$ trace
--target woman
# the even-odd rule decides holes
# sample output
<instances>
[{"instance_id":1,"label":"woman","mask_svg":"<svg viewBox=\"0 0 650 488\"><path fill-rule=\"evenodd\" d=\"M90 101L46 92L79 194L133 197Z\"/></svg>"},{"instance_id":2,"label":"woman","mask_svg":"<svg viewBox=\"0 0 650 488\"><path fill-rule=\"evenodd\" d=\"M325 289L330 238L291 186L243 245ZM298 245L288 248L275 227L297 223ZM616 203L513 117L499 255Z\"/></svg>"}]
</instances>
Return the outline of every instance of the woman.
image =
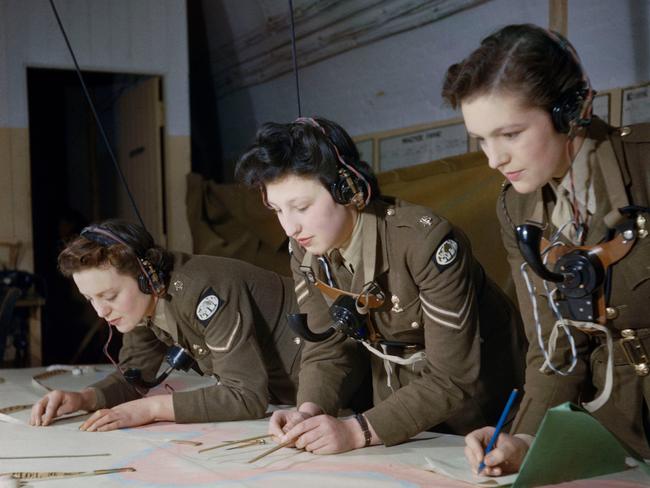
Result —
<instances>
[{"instance_id":1,"label":"woman","mask_svg":"<svg viewBox=\"0 0 650 488\"><path fill-rule=\"evenodd\" d=\"M79 392L54 391L47 394L32 407L31 425L48 425L54 417L79 410L96 411L81 427L82 431L104 431L141 425L157 421L175 421L181 423L263 418L269 402L294 405L301 344L287 327L286 316L297 308L290 279L243 262L227 258L170 253L155 244L149 233L142 227L118 220L111 220L87 227L59 255L58 262L61 273L72 278L80 291L93 306L98 316L124 334L118 370L103 380ZM216 384L201 389L144 397L167 352L169 360L185 370L191 365L200 374L213 376Z\"/></svg>"},{"instance_id":2,"label":"woman","mask_svg":"<svg viewBox=\"0 0 650 488\"><path fill-rule=\"evenodd\" d=\"M650 383L642 354L650 349L650 318L645 310L650 291L650 239L646 239L650 183L650 167L640 163L650 155L650 127L646 125L614 129L590 114L593 91L573 47L560 35L532 25L509 25L483 40L480 47L461 62L448 68L442 96L454 107L461 107L468 133L477 138L492 168L502 172L507 179L497 210L529 342L524 397L510 434L501 434L496 448L484 458L486 475L496 475L517 471L547 409L567 401L582 402L606 427L646 458L650 456L647 438ZM571 251L574 246L611 246L620 241L626 245L625 255L609 265L596 285L577 280L572 284L565 277L581 277L567 267L556 269L570 274L550 276L537 266L547 283L528 270L536 265L531 261L525 266L514 227L534 221L558 250ZM466 455L476 470L494 429L485 427L467 436ZM571 297L570 286L596 286L586 297ZM636 349L637 357L626 358L623 348ZM607 346L608 336L622 345ZM529 249L539 256L539 246ZM578 252L567 256L579 260ZM607 373L608 362L614 367Z\"/></svg>"},{"instance_id":3,"label":"woman","mask_svg":"<svg viewBox=\"0 0 650 488\"><path fill-rule=\"evenodd\" d=\"M270 433L284 442L294 439L297 447L316 453L336 453L375 444L395 445L428 428L465 434L484 419L495 418L505 397L519 381L524 357L518 355L520 322L510 302L486 276L463 233L429 209L404 202L380 198L375 179L349 136L340 126L323 118L300 119L288 124L267 123L258 132L255 145L238 161L237 176L250 186L260 188L265 202L276 214L290 241L291 261L299 307L306 315L305 334L314 341L306 344L302 359L297 411L277 411L271 418ZM356 416L340 420L335 417L357 389L370 363L375 406ZM499 367L487 358L492 355L501 357ZM339 333L325 332L335 322Z\"/></svg>"}]
</instances>

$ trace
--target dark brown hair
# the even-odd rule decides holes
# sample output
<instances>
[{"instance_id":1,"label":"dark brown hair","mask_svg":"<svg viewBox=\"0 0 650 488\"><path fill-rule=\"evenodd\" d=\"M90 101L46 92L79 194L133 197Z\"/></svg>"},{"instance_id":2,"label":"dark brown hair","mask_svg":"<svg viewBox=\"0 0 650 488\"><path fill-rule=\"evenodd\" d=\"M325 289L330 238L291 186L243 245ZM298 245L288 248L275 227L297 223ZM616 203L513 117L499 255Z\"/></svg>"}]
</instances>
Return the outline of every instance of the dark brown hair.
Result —
<instances>
[{"instance_id":1,"label":"dark brown hair","mask_svg":"<svg viewBox=\"0 0 650 488\"><path fill-rule=\"evenodd\" d=\"M150 262L158 274L160 280L167 284L173 265L173 255L154 243L152 236L141 226L117 219L112 219L92 226L86 227L79 236L70 241L58 256L58 268L64 276L69 277L78 271L110 265L114 267L118 273L138 279L142 272L138 259L144 259ZM116 239L96 234L93 229L98 229L114 235Z\"/></svg>"},{"instance_id":2,"label":"dark brown hair","mask_svg":"<svg viewBox=\"0 0 650 488\"><path fill-rule=\"evenodd\" d=\"M551 111L554 105L569 93L577 91L585 86L585 77L574 49L568 41L558 34L531 24L508 25L482 40L481 45L465 59L449 67L443 85L442 96L453 108L457 108L462 101L478 95L493 93L508 93L516 96L527 105Z\"/></svg>"},{"instance_id":3,"label":"dark brown hair","mask_svg":"<svg viewBox=\"0 0 650 488\"><path fill-rule=\"evenodd\" d=\"M314 117L317 126L298 120L286 124L270 122L262 125L257 132L255 142L238 161L235 173L238 180L250 187L264 188L267 184L288 175L311 176L317 178L328 190L339 179L339 164L336 149L347 165L359 172L370 186L372 198L379 196L379 189L376 178L369 164L361 160L358 150L351 137L339 124L321 117Z\"/></svg>"}]
</instances>

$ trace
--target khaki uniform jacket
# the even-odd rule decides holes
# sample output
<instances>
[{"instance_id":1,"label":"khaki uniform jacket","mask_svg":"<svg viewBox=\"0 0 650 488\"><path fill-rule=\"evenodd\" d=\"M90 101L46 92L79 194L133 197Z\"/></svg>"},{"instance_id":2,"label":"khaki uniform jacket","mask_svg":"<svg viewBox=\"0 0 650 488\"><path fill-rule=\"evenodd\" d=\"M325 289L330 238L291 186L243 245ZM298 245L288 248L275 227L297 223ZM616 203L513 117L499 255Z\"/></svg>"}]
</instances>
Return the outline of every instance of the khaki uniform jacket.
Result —
<instances>
[{"instance_id":1,"label":"khaki uniform jacket","mask_svg":"<svg viewBox=\"0 0 650 488\"><path fill-rule=\"evenodd\" d=\"M398 201L394 205L379 200L365 209L360 269L356 269L353 275L343 266L333 271L340 288L359 293L364 283L375 280L386 296L385 304L370 312L371 320L385 340L418 344L424 347L427 359L412 366L402 366L392 363L392 392L387 385L387 373L382 360L362 349L353 341L339 332L323 342L305 344L301 368L298 406L307 400L315 403L333 416L350 401L370 360L372 370L374 406L365 412L366 417L386 446L401 443L416 434L445 422L441 429L461 434L496 420L509 392L523 380L524 356L523 331L518 314L511 303L485 275L481 266L472 256L470 245L465 236L447 221L426 208ZM330 303L309 281L300 269L306 252L292 240L292 266L300 311L308 314L308 325L314 331L324 331L331 323L328 311ZM311 256L311 269L316 276L323 277L315 256ZM373 276L363 276L369 263Z\"/></svg>"},{"instance_id":2,"label":"khaki uniform jacket","mask_svg":"<svg viewBox=\"0 0 650 488\"><path fill-rule=\"evenodd\" d=\"M517 246L513 225L520 225L533 215L536 202L542 197L545 210L545 221L550 223L544 233L547 238L557 230L549 220L555 204L555 194L547 184L541 191L529 194L517 194L511 186L506 190L505 201L508 216L499 200L497 211L530 347L527 356L525 394L512 431L534 434L548 409L566 401L577 402L590 400L604 385L607 350L600 342L575 329L571 329L578 351L578 362L572 374L565 376L539 371L544 361L538 342L530 297L520 272L523 260ZM646 312L650 297L650 238L639 238L628 255L612 267L611 297L607 305L616 308L617 317L607 323L618 338L622 329L638 329L641 337L650 337L650 315ZM614 341L614 389L609 401L593 414L609 429L646 457L650 457L650 450L644 438L642 415L644 396L646 404L650 401L650 377L641 378L635 375L633 368L626 360L620 345ZM614 129L595 118L589 130L589 137L598 143L592 158L596 163L601 158L613 158L623 142L625 158L619 164L631 204L648 206L650 201L650 124L633 126L629 134L621 137L618 129ZM591 219L585 245L594 245L607 237L607 229L602 219L611 209L610 200L599 164L595 164L593 174L597 208ZM542 280L529 270L529 274L535 286L544 342L548 345L549 333L556 320L548 308ZM571 356L567 340L559 340L553 359L554 366L567 370ZM650 341L646 340L646 348L649 352Z\"/></svg>"},{"instance_id":3,"label":"khaki uniform jacket","mask_svg":"<svg viewBox=\"0 0 650 488\"><path fill-rule=\"evenodd\" d=\"M164 309L166 321L165 330L153 324L137 327L124 335L119 364L123 370L132 367L141 369L143 379L155 378L168 347L175 343L187 349L194 358L201 374L215 376L215 386L173 393L173 403L176 422L194 422L222 421L263 418L269 401L280 404L295 404L299 363L302 344L288 328L285 314L297 312L297 308L291 280L241 261L223 257L176 254ZM95 385L98 401L97 408L105 408L141 397L116 371ZM207 308L199 304L217 305Z\"/></svg>"}]
</instances>

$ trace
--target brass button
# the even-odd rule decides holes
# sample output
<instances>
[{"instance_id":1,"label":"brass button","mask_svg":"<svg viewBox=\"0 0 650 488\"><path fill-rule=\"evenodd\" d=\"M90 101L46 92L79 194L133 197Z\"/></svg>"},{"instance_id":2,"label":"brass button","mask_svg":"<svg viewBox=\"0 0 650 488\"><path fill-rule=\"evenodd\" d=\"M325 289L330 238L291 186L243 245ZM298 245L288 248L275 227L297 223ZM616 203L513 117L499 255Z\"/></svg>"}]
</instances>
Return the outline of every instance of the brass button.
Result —
<instances>
[{"instance_id":1,"label":"brass button","mask_svg":"<svg viewBox=\"0 0 650 488\"><path fill-rule=\"evenodd\" d=\"M625 126L620 128L620 134L623 138L624 137L630 134L632 131L631 127L627 126Z\"/></svg>"},{"instance_id":2,"label":"brass button","mask_svg":"<svg viewBox=\"0 0 650 488\"><path fill-rule=\"evenodd\" d=\"M646 218L642 215L638 215L636 219L636 223L638 231L638 236L642 239L643 239L648 236L648 231L646 227L647 226L647 222Z\"/></svg>"},{"instance_id":3,"label":"brass button","mask_svg":"<svg viewBox=\"0 0 650 488\"><path fill-rule=\"evenodd\" d=\"M608 320L612 320L617 318L619 314L618 310L614 307L607 307L606 310L606 317Z\"/></svg>"},{"instance_id":4,"label":"brass button","mask_svg":"<svg viewBox=\"0 0 650 488\"><path fill-rule=\"evenodd\" d=\"M395 209L391 207L386 210L386 215L389 216L394 216L395 214Z\"/></svg>"},{"instance_id":5,"label":"brass button","mask_svg":"<svg viewBox=\"0 0 650 488\"><path fill-rule=\"evenodd\" d=\"M299 345L301 344L301 338L299 337L294 337L293 340L294 344Z\"/></svg>"},{"instance_id":6,"label":"brass button","mask_svg":"<svg viewBox=\"0 0 650 488\"><path fill-rule=\"evenodd\" d=\"M421 325L417 322L412 322L411 325L412 328L415 329L419 328L420 326Z\"/></svg>"}]
</instances>

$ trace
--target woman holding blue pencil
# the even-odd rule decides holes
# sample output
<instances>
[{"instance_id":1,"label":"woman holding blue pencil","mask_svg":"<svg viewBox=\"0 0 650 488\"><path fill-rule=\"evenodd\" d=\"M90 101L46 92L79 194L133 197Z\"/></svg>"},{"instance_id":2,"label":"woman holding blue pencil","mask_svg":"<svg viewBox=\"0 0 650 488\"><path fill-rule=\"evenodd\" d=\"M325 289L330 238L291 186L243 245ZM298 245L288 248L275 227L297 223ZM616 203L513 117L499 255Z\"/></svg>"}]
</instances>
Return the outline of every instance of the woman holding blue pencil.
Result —
<instances>
[{"instance_id":1,"label":"woman holding blue pencil","mask_svg":"<svg viewBox=\"0 0 650 488\"><path fill-rule=\"evenodd\" d=\"M650 289L650 241L647 228L650 209L650 124L613 128L590 113L594 91L573 47L561 35L533 25L510 25L484 39L473 53L448 69L442 95L454 108L460 106L469 135L477 139L490 164L508 178L496 207L529 343L524 396L509 434L495 435L495 427L484 427L466 436L466 456L476 472L484 462L482 474L495 476L518 471L547 409L568 401L580 404L621 440L644 457L649 459L650 347L650 315L646 311ZM488 455L485 450L493 436L497 442Z\"/></svg>"}]
</instances>

